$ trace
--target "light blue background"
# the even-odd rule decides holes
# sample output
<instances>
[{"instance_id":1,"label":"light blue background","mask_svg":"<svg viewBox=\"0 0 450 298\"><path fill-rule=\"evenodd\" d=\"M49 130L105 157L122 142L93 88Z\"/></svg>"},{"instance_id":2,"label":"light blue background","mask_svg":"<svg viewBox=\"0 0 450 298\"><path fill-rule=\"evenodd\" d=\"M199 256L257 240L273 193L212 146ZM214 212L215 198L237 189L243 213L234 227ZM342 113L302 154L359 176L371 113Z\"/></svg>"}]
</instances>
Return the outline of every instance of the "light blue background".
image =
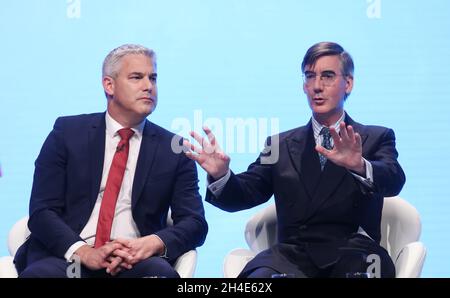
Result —
<instances>
[{"instance_id":1,"label":"light blue background","mask_svg":"<svg viewBox=\"0 0 450 298\"><path fill-rule=\"evenodd\" d=\"M301 86L300 63L307 48L318 41L330 40L340 43L352 54L356 64L354 93L347 100L346 109L355 120L368 124L377 124L394 128L401 162L408 178L401 195L419 209L423 223L422 240L427 247L428 253L422 277L449 277L450 211L449 205L450 99L450 2L445 0L413 1L362 0L320 1L294 0L142 1L95 0L67 1L1 1L0 5L0 124L0 161L3 175L0 179L0 255L7 255L6 240L8 231L15 221L27 213L35 159L57 116L104 111L106 102L101 85L101 64L106 54L113 48L124 43L139 43L154 49L158 55L159 106L149 119L169 129L176 118L186 118L193 122L194 110L201 110L204 118L215 117L225 122L226 118L279 118L280 130L286 130L302 125L308 121L310 114ZM246 246L243 231L246 220L261 207L231 214L205 203L210 230L205 244L200 249L196 277L220 277L223 258L230 249ZM242 171L257 157L256 153L231 153L232 169L237 172ZM205 193L205 173L199 169L201 193Z\"/></svg>"}]
</instances>

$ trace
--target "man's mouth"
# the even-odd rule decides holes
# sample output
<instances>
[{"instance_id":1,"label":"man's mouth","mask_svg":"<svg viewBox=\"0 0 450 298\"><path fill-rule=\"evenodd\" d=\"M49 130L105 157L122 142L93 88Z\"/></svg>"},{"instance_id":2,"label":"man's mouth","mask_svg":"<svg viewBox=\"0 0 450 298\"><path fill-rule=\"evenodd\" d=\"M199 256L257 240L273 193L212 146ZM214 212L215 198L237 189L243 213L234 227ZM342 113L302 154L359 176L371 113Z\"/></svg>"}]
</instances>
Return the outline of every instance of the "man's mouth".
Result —
<instances>
[{"instance_id":1,"label":"man's mouth","mask_svg":"<svg viewBox=\"0 0 450 298\"><path fill-rule=\"evenodd\" d=\"M142 100L154 102L154 99L150 97L142 97L138 99L141 100Z\"/></svg>"},{"instance_id":2,"label":"man's mouth","mask_svg":"<svg viewBox=\"0 0 450 298\"><path fill-rule=\"evenodd\" d=\"M314 99L313 97L313 102L317 104L323 104L325 101L325 99L321 97L315 97Z\"/></svg>"}]
</instances>

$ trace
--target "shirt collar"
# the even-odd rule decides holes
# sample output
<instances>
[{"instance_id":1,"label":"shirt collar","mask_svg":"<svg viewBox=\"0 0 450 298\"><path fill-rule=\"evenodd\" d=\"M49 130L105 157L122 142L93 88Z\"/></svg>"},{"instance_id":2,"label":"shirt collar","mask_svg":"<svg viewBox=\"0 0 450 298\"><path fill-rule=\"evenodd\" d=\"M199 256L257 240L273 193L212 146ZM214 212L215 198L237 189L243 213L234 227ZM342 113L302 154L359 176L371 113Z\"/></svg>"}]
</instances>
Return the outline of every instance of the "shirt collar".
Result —
<instances>
[{"instance_id":1,"label":"shirt collar","mask_svg":"<svg viewBox=\"0 0 450 298\"><path fill-rule=\"evenodd\" d=\"M119 136L118 135L117 131L123 128L125 128L115 120L112 117L107 110L105 117L106 130L106 134L111 137ZM134 131L134 133L133 137L138 137L136 138L141 139L142 137L143 130L145 126L145 118L143 121L136 126L130 128Z\"/></svg>"},{"instance_id":2,"label":"shirt collar","mask_svg":"<svg viewBox=\"0 0 450 298\"><path fill-rule=\"evenodd\" d=\"M317 139L318 139L320 132L322 129L325 126L321 124L312 116L312 123L314 134L314 138ZM329 127L334 127L337 133L339 133L340 129L340 126L339 126L342 121L344 121L345 116L345 112L343 112L341 117L338 120L338 121L331 126Z\"/></svg>"}]
</instances>

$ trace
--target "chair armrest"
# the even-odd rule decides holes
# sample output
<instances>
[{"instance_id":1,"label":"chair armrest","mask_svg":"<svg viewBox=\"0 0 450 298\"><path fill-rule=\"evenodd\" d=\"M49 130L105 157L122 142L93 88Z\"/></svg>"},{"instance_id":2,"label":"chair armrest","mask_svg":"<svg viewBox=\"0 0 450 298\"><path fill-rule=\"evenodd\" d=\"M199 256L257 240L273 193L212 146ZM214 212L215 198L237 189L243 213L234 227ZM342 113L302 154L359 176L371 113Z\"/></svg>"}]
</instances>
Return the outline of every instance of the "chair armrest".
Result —
<instances>
[{"instance_id":1,"label":"chair armrest","mask_svg":"<svg viewBox=\"0 0 450 298\"><path fill-rule=\"evenodd\" d=\"M422 269L426 256L426 248L422 242L412 242L403 247L400 252L399 255L395 261L396 275L397 278L416 278L420 277Z\"/></svg>"},{"instance_id":2,"label":"chair armrest","mask_svg":"<svg viewBox=\"0 0 450 298\"><path fill-rule=\"evenodd\" d=\"M193 277L195 272L197 261L197 251L195 250L191 250L178 257L174 265L174 269L177 271L181 278L189 278Z\"/></svg>"},{"instance_id":3,"label":"chair armrest","mask_svg":"<svg viewBox=\"0 0 450 298\"><path fill-rule=\"evenodd\" d=\"M19 276L18 275L17 271L13 262L13 257L10 256L0 257L0 278L16 278Z\"/></svg>"},{"instance_id":4,"label":"chair armrest","mask_svg":"<svg viewBox=\"0 0 450 298\"><path fill-rule=\"evenodd\" d=\"M226 278L236 278L243 269L248 262L255 257L256 253L255 253L250 250L242 248L238 248L231 251L225 256L223 267L223 276Z\"/></svg>"}]
</instances>

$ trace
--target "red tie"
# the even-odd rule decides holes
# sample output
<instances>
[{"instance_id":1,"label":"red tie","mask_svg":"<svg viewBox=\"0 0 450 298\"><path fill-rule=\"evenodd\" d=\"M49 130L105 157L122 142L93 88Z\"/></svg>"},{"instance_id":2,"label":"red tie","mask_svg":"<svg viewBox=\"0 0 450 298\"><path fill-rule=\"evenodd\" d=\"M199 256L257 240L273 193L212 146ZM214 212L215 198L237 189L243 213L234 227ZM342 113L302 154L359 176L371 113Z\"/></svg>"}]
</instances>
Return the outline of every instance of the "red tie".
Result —
<instances>
[{"instance_id":1,"label":"red tie","mask_svg":"<svg viewBox=\"0 0 450 298\"><path fill-rule=\"evenodd\" d=\"M115 208L118 196L121 186L127 162L129 150L129 140L135 132L129 128L124 128L117 131L121 138L116 150L109 172L103 196L101 204L97 226L95 244L95 248L103 246L106 242L110 241L111 230L115 212Z\"/></svg>"}]
</instances>

